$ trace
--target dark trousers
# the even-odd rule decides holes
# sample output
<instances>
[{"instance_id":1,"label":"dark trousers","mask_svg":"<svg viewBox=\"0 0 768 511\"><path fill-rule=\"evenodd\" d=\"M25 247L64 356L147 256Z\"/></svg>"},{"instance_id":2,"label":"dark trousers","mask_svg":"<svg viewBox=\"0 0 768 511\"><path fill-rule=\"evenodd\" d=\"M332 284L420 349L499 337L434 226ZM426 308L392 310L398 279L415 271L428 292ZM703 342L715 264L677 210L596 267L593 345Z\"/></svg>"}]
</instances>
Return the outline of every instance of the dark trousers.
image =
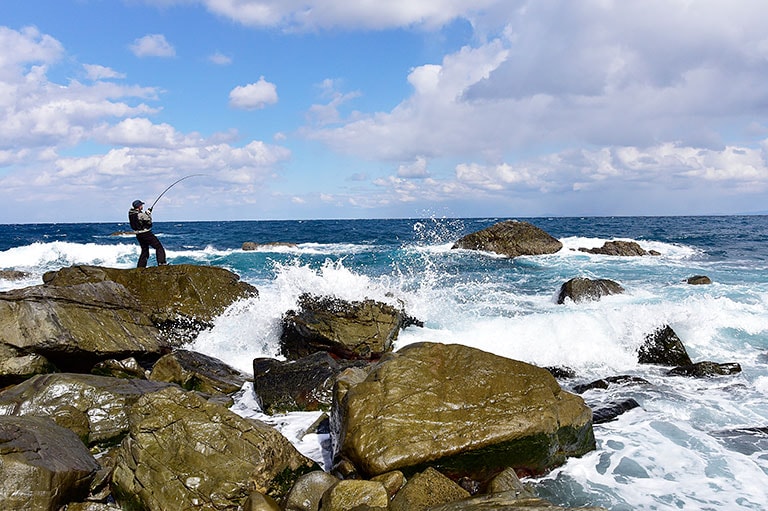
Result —
<instances>
[{"instance_id":1,"label":"dark trousers","mask_svg":"<svg viewBox=\"0 0 768 511\"><path fill-rule=\"evenodd\" d=\"M149 257L149 248L151 247L155 249L157 263L160 265L166 264L166 254L163 246L157 237L151 232L151 231L143 233L140 233L136 235L138 241L141 247L141 251L137 266L140 268L146 267Z\"/></svg>"}]
</instances>

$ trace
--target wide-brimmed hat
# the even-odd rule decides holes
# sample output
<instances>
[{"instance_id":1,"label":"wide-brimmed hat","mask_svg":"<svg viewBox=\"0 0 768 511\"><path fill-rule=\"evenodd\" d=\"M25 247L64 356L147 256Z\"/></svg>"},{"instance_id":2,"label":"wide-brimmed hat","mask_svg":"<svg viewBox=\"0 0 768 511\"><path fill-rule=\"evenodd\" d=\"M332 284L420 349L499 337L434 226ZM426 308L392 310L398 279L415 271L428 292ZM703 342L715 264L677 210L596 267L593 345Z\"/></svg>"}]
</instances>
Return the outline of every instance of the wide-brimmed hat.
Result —
<instances>
[{"instance_id":1,"label":"wide-brimmed hat","mask_svg":"<svg viewBox=\"0 0 768 511\"><path fill-rule=\"evenodd\" d=\"M132 204L133 208L137 208L145 203L140 200L134 200Z\"/></svg>"}]
</instances>

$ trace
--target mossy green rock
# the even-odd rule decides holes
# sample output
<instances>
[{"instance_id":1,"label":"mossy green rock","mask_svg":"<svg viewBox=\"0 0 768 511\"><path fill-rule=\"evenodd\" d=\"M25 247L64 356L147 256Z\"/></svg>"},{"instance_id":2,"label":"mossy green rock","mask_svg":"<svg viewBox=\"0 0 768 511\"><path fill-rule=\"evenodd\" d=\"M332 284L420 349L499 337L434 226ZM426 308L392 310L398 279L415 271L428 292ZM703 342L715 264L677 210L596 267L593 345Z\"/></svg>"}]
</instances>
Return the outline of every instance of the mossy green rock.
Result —
<instances>
[{"instance_id":1,"label":"mossy green rock","mask_svg":"<svg viewBox=\"0 0 768 511\"><path fill-rule=\"evenodd\" d=\"M489 475L509 467L532 473L541 473L563 463L567 456L579 456L595 448L591 411L580 397L562 390L552 375L545 369L461 345L417 343L385 356L361 382L349 377L343 380L334 399L332 422L336 435L334 444L336 457L349 459L364 474L371 476L398 469L411 473L432 466L452 475L465 475L482 480Z\"/></svg>"},{"instance_id":2,"label":"mossy green rock","mask_svg":"<svg viewBox=\"0 0 768 511\"><path fill-rule=\"evenodd\" d=\"M205 510L241 508L253 491L279 499L285 495L300 475L319 468L316 463L301 455L286 438L268 424L238 416L225 407L205 400L197 394L173 386L142 396L129 412L129 433L118 450L112 485L112 494L124 509L158 510L163 509L194 509Z\"/></svg>"},{"instance_id":3,"label":"mossy green rock","mask_svg":"<svg viewBox=\"0 0 768 511\"><path fill-rule=\"evenodd\" d=\"M239 299L258 294L256 288L240 280L239 276L223 268L209 266L187 265L169 265L145 268L123 269L94 266L80 265L46 273L42 278L48 286L70 286L85 283L112 281L125 287L138 301L155 324L162 324L169 321L177 321L181 318L197 322L208 322L221 313L230 305Z\"/></svg>"},{"instance_id":4,"label":"mossy green rock","mask_svg":"<svg viewBox=\"0 0 768 511\"><path fill-rule=\"evenodd\" d=\"M510 220L500 222L480 231L469 234L461 238L453 245L452 249L461 249L478 250L492 252L509 257L516 257L526 255L535 255L550 254L560 251L563 246L561 242L541 229L527 222Z\"/></svg>"}]
</instances>

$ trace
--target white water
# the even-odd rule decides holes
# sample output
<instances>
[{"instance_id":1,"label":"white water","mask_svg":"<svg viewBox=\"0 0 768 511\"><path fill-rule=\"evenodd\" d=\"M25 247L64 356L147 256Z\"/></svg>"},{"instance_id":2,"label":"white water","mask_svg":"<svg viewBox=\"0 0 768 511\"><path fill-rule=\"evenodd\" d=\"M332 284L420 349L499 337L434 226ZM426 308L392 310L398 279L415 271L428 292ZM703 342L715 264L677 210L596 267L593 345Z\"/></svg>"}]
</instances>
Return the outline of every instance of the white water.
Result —
<instances>
[{"instance_id":1,"label":"white water","mask_svg":"<svg viewBox=\"0 0 768 511\"><path fill-rule=\"evenodd\" d=\"M695 266L697 251L689 247L653 242L641 242L644 248L658 250L663 256L617 260L576 251L578 247L600 246L605 239L563 238L564 248L557 254L520 260L529 270L514 278L502 272L486 278L449 280L435 261L452 257L450 246L441 243L406 249L407 255L421 261L418 271L401 265L372 277L349 269L343 256L361 249L355 246L306 244L295 248L274 248L279 252L297 255L296 259L274 263L270 272L253 279L260 297L236 303L190 346L250 374L254 357L279 357L280 318L304 291L354 300L368 298L395 303L402 300L408 313L425 322L425 328L410 327L400 333L395 349L417 341L459 343L542 366L566 366L575 370L581 382L624 373L645 378L651 386L588 391L583 396L592 407L633 396L642 406L609 423L595 426L598 449L579 459L574 459L537 482L542 496L562 505L601 505L614 510L768 510L768 453L733 449L715 435L726 429L768 426L768 282L762 277L712 265ZM0 282L0 290L40 283L42 272L73 264L95 264L132 268L139 251L133 243L109 246L55 242L10 249L0 253L0 267L30 271L30 279ZM704 380L664 376L665 369L637 364L637 350L646 334L664 324L670 324L683 341L693 361L739 362L745 370L739 375ZM319 414L307 413L270 417L260 413L249 388L244 388L233 410L241 415L262 418L280 430L305 454L328 467L328 436L303 433ZM576 275L615 279L628 291L596 302L555 304L556 284ZM243 255L241 251L210 249L168 253L203 263ZM681 282L695 270L718 277L712 286L690 286ZM323 265L309 265L299 258L307 253L329 257ZM519 279L521 285L510 285L505 278ZM544 292L529 292L528 284Z\"/></svg>"}]
</instances>

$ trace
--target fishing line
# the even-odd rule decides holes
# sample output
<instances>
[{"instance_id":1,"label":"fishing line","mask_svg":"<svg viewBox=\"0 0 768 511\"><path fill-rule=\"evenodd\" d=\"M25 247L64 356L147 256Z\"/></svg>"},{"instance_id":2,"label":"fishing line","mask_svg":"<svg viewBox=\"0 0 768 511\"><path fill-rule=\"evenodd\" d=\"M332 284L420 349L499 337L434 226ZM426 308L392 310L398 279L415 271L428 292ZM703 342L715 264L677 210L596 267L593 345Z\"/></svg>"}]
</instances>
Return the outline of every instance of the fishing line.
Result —
<instances>
[{"instance_id":1,"label":"fishing line","mask_svg":"<svg viewBox=\"0 0 768 511\"><path fill-rule=\"evenodd\" d=\"M203 176L206 174L191 174L193 175L188 175L181 178L176 181L166 188L157 198L153 203L148 210L150 213L154 207L163 195L168 191L174 186L180 182L191 177Z\"/></svg>"}]
</instances>

